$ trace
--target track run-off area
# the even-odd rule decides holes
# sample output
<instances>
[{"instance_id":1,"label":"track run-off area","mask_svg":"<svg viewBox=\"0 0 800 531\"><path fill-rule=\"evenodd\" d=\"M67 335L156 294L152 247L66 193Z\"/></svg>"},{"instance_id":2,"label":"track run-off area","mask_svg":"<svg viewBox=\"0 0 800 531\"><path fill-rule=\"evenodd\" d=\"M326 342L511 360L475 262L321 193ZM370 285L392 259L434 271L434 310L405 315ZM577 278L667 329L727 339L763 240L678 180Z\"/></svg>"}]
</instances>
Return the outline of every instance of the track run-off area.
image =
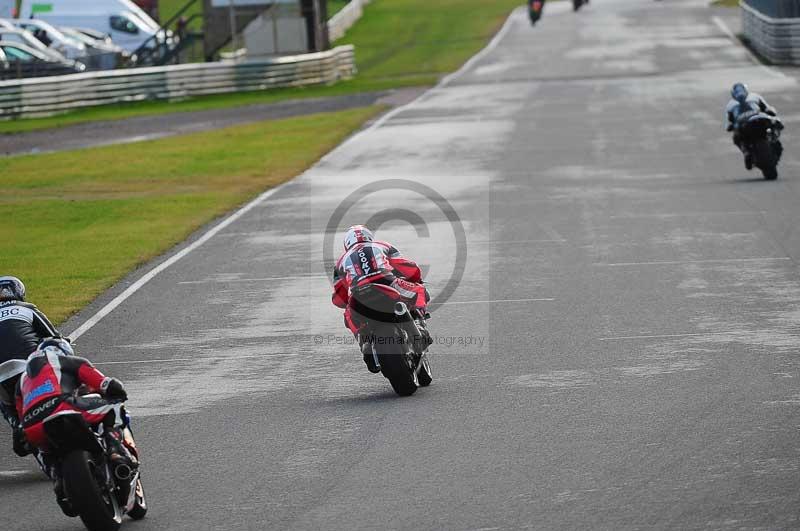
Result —
<instances>
[{"instance_id":1,"label":"track run-off area","mask_svg":"<svg viewBox=\"0 0 800 531\"><path fill-rule=\"evenodd\" d=\"M301 176L256 200L210 233L200 234L127 281L66 324L65 332L81 331L75 349L127 385L150 507L146 520L125 523L126 530L269 529L783 529L800 527L800 161L797 157L800 102L796 71L760 66L702 0L594 0L576 14L564 2L547 3L543 19L532 28L523 9L516 10L489 47L437 87L359 132ZM424 266L435 303L432 320L434 384L409 398L397 398L383 377L368 373L330 298L329 272L346 225L366 222ZM745 81L778 109L786 125L780 180L771 183L746 170L724 127L724 106L733 82ZM32 460L16 459L8 448L0 453L0 505L6 530L82 530L80 521L65 518Z\"/></svg>"}]
</instances>

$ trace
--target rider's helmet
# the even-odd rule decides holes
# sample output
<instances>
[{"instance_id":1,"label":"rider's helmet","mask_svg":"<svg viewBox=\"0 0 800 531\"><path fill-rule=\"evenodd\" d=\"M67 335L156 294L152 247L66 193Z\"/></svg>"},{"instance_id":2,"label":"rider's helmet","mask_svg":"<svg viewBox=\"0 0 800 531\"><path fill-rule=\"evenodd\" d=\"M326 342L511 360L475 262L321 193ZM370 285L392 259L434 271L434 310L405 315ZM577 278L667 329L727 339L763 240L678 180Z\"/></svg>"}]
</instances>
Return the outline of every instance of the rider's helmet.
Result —
<instances>
[{"instance_id":1,"label":"rider's helmet","mask_svg":"<svg viewBox=\"0 0 800 531\"><path fill-rule=\"evenodd\" d=\"M25 299L26 290L25 286L20 279L12 276L2 276L0 279L0 302L13 300L20 301L24 301Z\"/></svg>"},{"instance_id":2,"label":"rider's helmet","mask_svg":"<svg viewBox=\"0 0 800 531\"><path fill-rule=\"evenodd\" d=\"M47 338L40 343L37 348L37 352L52 353L58 356L74 356L75 353L70 343L64 339L60 338Z\"/></svg>"},{"instance_id":3,"label":"rider's helmet","mask_svg":"<svg viewBox=\"0 0 800 531\"><path fill-rule=\"evenodd\" d=\"M374 240L374 235L368 228L362 225L356 225L349 228L346 233L344 239L344 247L345 251L350 250L355 244L366 242L370 242Z\"/></svg>"},{"instance_id":4,"label":"rider's helmet","mask_svg":"<svg viewBox=\"0 0 800 531\"><path fill-rule=\"evenodd\" d=\"M747 86L743 83L737 83L732 86L731 94L732 98L741 103L745 103L749 95L749 91Z\"/></svg>"}]
</instances>

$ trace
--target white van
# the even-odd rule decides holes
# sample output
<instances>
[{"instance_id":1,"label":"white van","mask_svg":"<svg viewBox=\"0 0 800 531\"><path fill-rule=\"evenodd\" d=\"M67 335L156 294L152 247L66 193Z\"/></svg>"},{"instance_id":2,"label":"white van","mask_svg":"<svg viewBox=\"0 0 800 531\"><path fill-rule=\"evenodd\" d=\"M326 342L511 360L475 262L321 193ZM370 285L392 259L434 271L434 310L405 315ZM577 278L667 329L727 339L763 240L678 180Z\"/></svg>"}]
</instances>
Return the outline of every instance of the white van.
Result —
<instances>
[{"instance_id":1,"label":"white van","mask_svg":"<svg viewBox=\"0 0 800 531\"><path fill-rule=\"evenodd\" d=\"M12 18L15 16L16 4L16 0L0 0L0 18Z\"/></svg>"},{"instance_id":2,"label":"white van","mask_svg":"<svg viewBox=\"0 0 800 531\"><path fill-rule=\"evenodd\" d=\"M20 11L20 18L25 19L32 18L44 20L56 26L77 27L100 31L109 35L114 43L127 51L132 53L158 33L160 26L140 8L129 0L22 0Z\"/></svg>"}]
</instances>

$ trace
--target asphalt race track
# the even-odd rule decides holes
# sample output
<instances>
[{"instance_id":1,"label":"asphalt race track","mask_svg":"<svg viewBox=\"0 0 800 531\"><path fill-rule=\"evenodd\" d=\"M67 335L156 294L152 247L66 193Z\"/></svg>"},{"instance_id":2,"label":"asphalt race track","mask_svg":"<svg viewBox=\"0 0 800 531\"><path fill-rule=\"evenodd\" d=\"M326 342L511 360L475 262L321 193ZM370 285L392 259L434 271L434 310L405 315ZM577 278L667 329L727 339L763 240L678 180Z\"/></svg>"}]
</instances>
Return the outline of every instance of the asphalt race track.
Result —
<instances>
[{"instance_id":1,"label":"asphalt race track","mask_svg":"<svg viewBox=\"0 0 800 531\"><path fill-rule=\"evenodd\" d=\"M783 529L800 527L800 162L799 158L800 92L794 72L759 66L716 25L705 1L596 0L575 15L562 3L548 4L542 22L532 29L523 10L516 11L492 47L446 83L346 142L303 176L278 190L144 286L78 340L77 349L128 384L151 508L146 521L125 523L128 530L267 529ZM341 214L340 227L367 220L429 270L430 290L438 297L432 321L435 382L408 399L397 398L381 375L369 375L330 301L325 258L340 250L338 236L323 253L325 229ZM786 117L785 152L779 181L767 182L747 171L724 129L723 110L731 83L746 80ZM31 462L15 458L9 449L0 451L0 509L4 530L82 530L81 522L64 518ZM110 293L67 327L73 329L118 292ZM351 203L346 197L369 183Z\"/></svg>"}]
</instances>

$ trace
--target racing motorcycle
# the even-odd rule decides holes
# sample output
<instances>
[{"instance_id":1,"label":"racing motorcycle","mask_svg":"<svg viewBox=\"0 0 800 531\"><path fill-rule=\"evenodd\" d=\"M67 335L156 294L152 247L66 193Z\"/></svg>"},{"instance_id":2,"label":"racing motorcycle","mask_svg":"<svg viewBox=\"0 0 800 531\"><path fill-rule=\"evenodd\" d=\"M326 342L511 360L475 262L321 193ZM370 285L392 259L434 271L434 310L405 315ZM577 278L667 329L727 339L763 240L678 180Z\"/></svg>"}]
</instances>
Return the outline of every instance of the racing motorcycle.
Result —
<instances>
[{"instance_id":1,"label":"racing motorcycle","mask_svg":"<svg viewBox=\"0 0 800 531\"><path fill-rule=\"evenodd\" d=\"M535 25L537 21L541 18L545 1L546 0L529 0L528 5L529 16L531 23L531 25Z\"/></svg>"},{"instance_id":2,"label":"racing motorcycle","mask_svg":"<svg viewBox=\"0 0 800 531\"><path fill-rule=\"evenodd\" d=\"M765 180L775 180L778 176L777 166L782 153L782 147L779 139L782 126L780 121L766 113L753 111L742 115L737 121L737 127L743 148L752 156L753 164L761 170Z\"/></svg>"},{"instance_id":3,"label":"racing motorcycle","mask_svg":"<svg viewBox=\"0 0 800 531\"><path fill-rule=\"evenodd\" d=\"M388 380L397 394L401 396L409 396L415 393L418 388L430 385L432 381L432 372L428 355L428 348L432 342L425 323L429 315L422 315L417 308L409 308L407 299L391 286L375 283L371 283L352 289L350 302L352 310L363 324L359 335L361 340L370 342L375 365Z\"/></svg>"},{"instance_id":4,"label":"racing motorcycle","mask_svg":"<svg viewBox=\"0 0 800 531\"><path fill-rule=\"evenodd\" d=\"M49 446L46 459L38 448L33 448L34 456L45 474L52 479L60 477L64 498L58 500L63 512L70 517L79 516L89 531L116 531L120 528L124 514L135 520L143 519L147 512L147 504L138 466L134 467L124 464L112 465L102 423L94 426L89 425L79 411L55 413L44 420L44 427ZM18 378L25 371L26 361L13 360L0 365L0 387L7 389L10 382ZM130 431L129 419L122 403L117 402L114 411L123 421L125 439L122 443L134 456L138 456ZM96 394L75 395L74 400L91 400L101 398ZM8 396L1 396L4 402L10 401ZM37 414L35 410L28 414ZM48 407L46 402L41 407Z\"/></svg>"}]
</instances>

